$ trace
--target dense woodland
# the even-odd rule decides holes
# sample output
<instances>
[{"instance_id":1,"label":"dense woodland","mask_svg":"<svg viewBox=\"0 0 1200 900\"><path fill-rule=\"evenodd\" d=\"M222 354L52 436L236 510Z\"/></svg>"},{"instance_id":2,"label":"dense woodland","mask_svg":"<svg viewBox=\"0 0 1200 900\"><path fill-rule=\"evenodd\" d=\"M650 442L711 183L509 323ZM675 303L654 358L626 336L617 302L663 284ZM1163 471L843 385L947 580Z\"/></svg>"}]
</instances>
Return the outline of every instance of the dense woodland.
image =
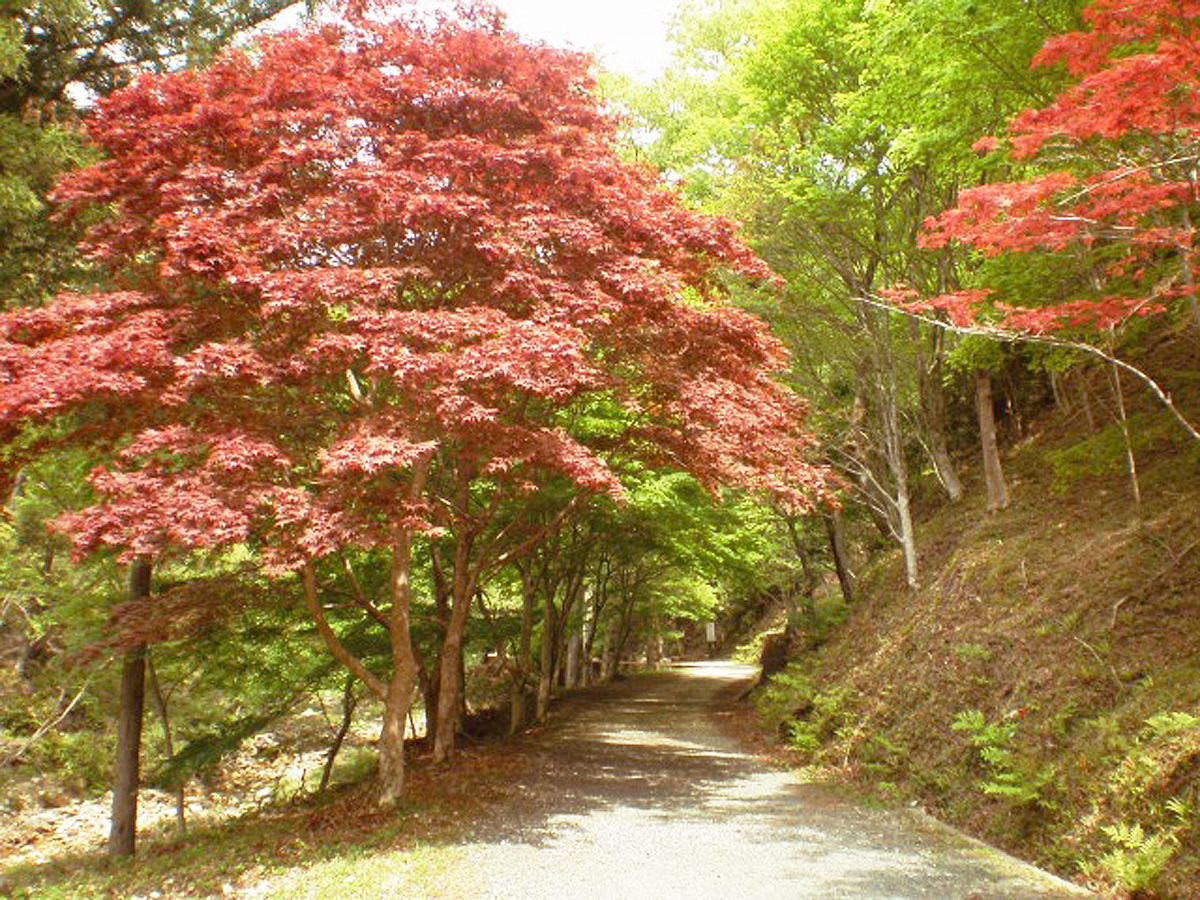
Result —
<instances>
[{"instance_id":1,"label":"dense woodland","mask_svg":"<svg viewBox=\"0 0 1200 900\"><path fill-rule=\"evenodd\" d=\"M754 634L776 679L759 697L765 719L800 755L890 799L916 799L1021 853L1113 893L1188 897L1200 818L1196 528L1200 339L1193 215L1200 210L1200 5L1192 0L735 0L685 4L674 26L675 62L655 84L633 84L598 70L585 54L518 41L494 9L473 6L437 14L354 1L312 8L298 31L260 29L288 3L250 0L203 4L17 0L0 14L0 482L6 502L0 525L0 786L45 776L78 798L113 790L111 855L134 854L138 784L174 791L182 830L189 787L283 718L319 703L339 709L319 787L324 791L354 716L378 719L377 804L401 805L413 749L452 765L459 742L482 727L515 732L543 718L558 692L619 674L624 663L729 651ZM946 732L943 757L917 750L925 728ZM886 710L902 695L916 730Z\"/></svg>"}]
</instances>

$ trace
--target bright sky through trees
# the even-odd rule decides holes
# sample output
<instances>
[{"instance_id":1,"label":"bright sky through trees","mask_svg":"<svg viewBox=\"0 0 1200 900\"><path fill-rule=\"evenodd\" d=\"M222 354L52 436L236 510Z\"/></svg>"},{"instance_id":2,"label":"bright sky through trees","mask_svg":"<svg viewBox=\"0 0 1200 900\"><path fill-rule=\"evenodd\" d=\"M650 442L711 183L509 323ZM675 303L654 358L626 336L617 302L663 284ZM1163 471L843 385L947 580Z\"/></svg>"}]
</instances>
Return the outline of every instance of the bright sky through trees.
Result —
<instances>
[{"instance_id":1,"label":"bright sky through trees","mask_svg":"<svg viewBox=\"0 0 1200 900\"><path fill-rule=\"evenodd\" d=\"M497 0L497 4L509 15L509 25L524 36L556 45L592 51L606 67L639 78L649 78L658 75L667 63L668 51L666 39L668 24L680 4L680 0L618 0L570 2L559 0Z\"/></svg>"},{"instance_id":2,"label":"bright sky through trees","mask_svg":"<svg viewBox=\"0 0 1200 900\"><path fill-rule=\"evenodd\" d=\"M558 47L568 47L593 53L606 68L645 81L652 80L662 73L670 57L667 39L668 26L682 4L682 0L613 0L572 3L559 0L489 0L506 13L509 26L524 38ZM302 12L302 4L276 18L271 28L296 27ZM454 4L450 0L399 0L400 4L410 3L421 9L445 8Z\"/></svg>"}]
</instances>

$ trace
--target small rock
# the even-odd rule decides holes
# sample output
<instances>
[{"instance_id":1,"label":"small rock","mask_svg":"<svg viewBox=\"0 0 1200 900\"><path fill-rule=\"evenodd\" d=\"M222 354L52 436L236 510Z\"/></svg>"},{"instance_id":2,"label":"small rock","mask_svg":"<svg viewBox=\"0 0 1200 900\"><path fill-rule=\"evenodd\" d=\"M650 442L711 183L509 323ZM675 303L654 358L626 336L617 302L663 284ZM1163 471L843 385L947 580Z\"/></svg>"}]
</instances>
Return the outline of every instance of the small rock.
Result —
<instances>
[{"instance_id":1,"label":"small rock","mask_svg":"<svg viewBox=\"0 0 1200 900\"><path fill-rule=\"evenodd\" d=\"M49 809L60 808L69 804L71 800L67 794L60 790L44 790L39 792L38 799L43 808Z\"/></svg>"}]
</instances>

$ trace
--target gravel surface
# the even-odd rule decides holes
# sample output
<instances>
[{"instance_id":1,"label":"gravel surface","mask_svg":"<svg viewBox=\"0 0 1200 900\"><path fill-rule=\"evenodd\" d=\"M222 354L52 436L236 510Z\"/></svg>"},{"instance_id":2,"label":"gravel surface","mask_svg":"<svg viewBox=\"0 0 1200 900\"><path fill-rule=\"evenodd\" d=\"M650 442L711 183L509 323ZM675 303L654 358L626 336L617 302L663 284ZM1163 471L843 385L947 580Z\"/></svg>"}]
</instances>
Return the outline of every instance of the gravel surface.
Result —
<instances>
[{"instance_id":1,"label":"gravel surface","mask_svg":"<svg viewBox=\"0 0 1200 900\"><path fill-rule=\"evenodd\" d=\"M840 898L969 900L1089 897L1084 891L917 814L864 808L763 764L742 750L719 726L719 717L753 676L753 668L725 663L698 663L596 689L566 703L525 746L533 757L511 806L479 826L448 879L468 896L514 900L573 897L705 900L709 898Z\"/></svg>"}]
</instances>

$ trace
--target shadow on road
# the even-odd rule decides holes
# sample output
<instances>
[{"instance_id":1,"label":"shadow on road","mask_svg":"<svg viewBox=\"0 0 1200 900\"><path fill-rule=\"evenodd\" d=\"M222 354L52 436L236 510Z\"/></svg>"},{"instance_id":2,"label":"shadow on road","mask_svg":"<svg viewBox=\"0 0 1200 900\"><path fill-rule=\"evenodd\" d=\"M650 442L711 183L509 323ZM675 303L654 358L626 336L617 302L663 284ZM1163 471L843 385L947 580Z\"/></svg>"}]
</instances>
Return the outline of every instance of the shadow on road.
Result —
<instances>
[{"instance_id":1,"label":"shadow on road","mask_svg":"<svg viewBox=\"0 0 1200 900\"><path fill-rule=\"evenodd\" d=\"M518 782L515 802L474 829L464 868L486 898L561 897L564 889L588 897L721 898L1050 898L1083 896L1087 893L950 831L923 827L910 815L862 807L759 763L732 743L716 725L716 714L742 692L754 677L753 668L724 663L700 663L593 689L572 697L557 709L549 724L519 743L529 762Z\"/></svg>"}]
</instances>

